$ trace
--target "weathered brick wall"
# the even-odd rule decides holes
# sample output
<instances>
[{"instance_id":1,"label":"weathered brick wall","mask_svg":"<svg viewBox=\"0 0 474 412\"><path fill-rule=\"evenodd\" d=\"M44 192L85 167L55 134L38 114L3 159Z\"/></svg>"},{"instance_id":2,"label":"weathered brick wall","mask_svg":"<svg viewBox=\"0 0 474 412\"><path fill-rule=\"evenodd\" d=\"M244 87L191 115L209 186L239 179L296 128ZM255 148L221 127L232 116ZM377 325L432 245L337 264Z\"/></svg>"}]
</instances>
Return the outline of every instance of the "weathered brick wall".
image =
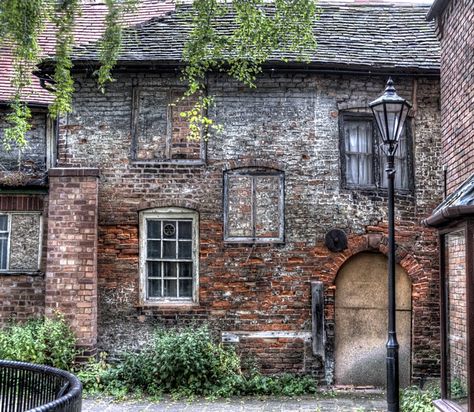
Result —
<instances>
[{"instance_id":1,"label":"weathered brick wall","mask_svg":"<svg viewBox=\"0 0 474 412\"><path fill-rule=\"evenodd\" d=\"M46 142L47 134L47 116L45 110L41 111L33 111L31 119L31 129L26 135L28 145L23 151L21 157L19 157L18 149L15 144L11 143L11 150L7 151L2 144L0 147L0 184L7 186L20 186L35 179L44 180L46 169L46 155L47 146ZM6 110L0 110L0 141L2 140L4 131L8 125L6 118L9 112Z\"/></svg>"},{"instance_id":2,"label":"weathered brick wall","mask_svg":"<svg viewBox=\"0 0 474 412\"><path fill-rule=\"evenodd\" d=\"M45 313L50 316L56 309L64 314L78 338L78 347L84 350L84 357L95 353L97 338L97 264L96 260L97 246L97 169L65 169L57 168L49 170L49 200L47 245L48 251L45 281Z\"/></svg>"},{"instance_id":3,"label":"weathered brick wall","mask_svg":"<svg viewBox=\"0 0 474 412\"><path fill-rule=\"evenodd\" d=\"M75 98L73 112L62 125L60 141L60 161L63 166L100 167L98 269L99 301L99 347L113 352L145 342L153 326L208 321L219 331L284 331L295 334L293 347L285 340L255 340L253 346L257 354L267 342L273 352L280 344L282 357L276 356L273 366L266 364L269 371L285 370L293 362L299 371L311 371L331 381L334 316L334 283L338 270L351 255L368 250L386 253L386 195L383 190L347 190L341 186L338 118L342 109L362 107L382 93L386 79L374 76L276 74L262 77L256 90L249 90L223 77L210 78L209 90L216 98L217 107L210 112L224 127L223 134L210 139L207 150L208 164L185 164L132 162L132 85L159 88L179 85L173 74L119 74L106 95L99 94L93 81L80 77L82 87ZM417 103L413 121L414 190L396 197L398 259L413 283L413 378L420 378L438 371L439 352L437 258L435 233L418 224L440 200L439 84L437 78L395 78L399 94ZM139 298L138 211L162 206L186 207L199 211L200 251L199 304L156 306L141 306ZM247 166L273 167L285 173L285 242L281 244L231 244L223 242L223 174L225 170ZM323 280L326 291L326 368L321 359L312 357L310 348L295 335L299 332L311 332L310 281ZM330 252L324 245L324 235L331 228L342 228L349 236L349 249L339 253ZM248 353L253 344L247 337L242 343L242 350ZM290 346L298 352L298 361L289 361Z\"/></svg>"},{"instance_id":4,"label":"weathered brick wall","mask_svg":"<svg viewBox=\"0 0 474 412\"><path fill-rule=\"evenodd\" d=\"M29 318L39 316L44 313L44 281L45 259L46 252L45 243L45 234L47 230L47 220L43 219L41 223L42 225L43 240L42 257L40 260L39 270L26 269L23 273L17 270L13 272L0 273L0 327L11 320L18 320L23 321ZM0 213L18 212L28 214L24 216L33 216L37 220L39 212L44 216L47 210L47 200L45 195L24 195L20 194L10 195L4 194L0 196ZM19 248L15 250L18 255L17 261L21 261L25 255ZM30 227L25 229L31 229L34 236L40 228L39 226ZM32 253L37 260L37 250L31 250ZM35 245L38 246L37 242L30 242L29 246ZM27 256L27 261L29 262L31 256ZM29 214L33 211L34 215Z\"/></svg>"},{"instance_id":5,"label":"weathered brick wall","mask_svg":"<svg viewBox=\"0 0 474 412\"><path fill-rule=\"evenodd\" d=\"M447 181L448 193L453 192L469 177L474 173L474 117L472 113L472 103L474 99L474 87L472 87L472 74L474 70L474 49L472 43L474 36L474 0L452 0L444 12L439 23L441 36L441 96L443 121L442 126L443 152L443 164L447 169Z\"/></svg>"}]
</instances>

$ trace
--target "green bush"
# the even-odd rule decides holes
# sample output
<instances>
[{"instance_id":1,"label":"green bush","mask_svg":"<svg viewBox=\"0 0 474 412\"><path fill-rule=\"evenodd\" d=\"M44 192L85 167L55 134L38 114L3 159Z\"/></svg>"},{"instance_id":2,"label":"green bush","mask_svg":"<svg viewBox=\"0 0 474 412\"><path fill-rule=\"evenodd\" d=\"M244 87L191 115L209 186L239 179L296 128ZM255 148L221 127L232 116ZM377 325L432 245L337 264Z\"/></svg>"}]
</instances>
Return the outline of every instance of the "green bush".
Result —
<instances>
[{"instance_id":1,"label":"green bush","mask_svg":"<svg viewBox=\"0 0 474 412\"><path fill-rule=\"evenodd\" d=\"M30 320L24 323L12 323L0 330L0 358L3 359L30 362L38 364L44 364L67 370L71 369L74 359L77 354L75 347L76 345L76 339L73 333L61 315L57 314L52 318L43 318Z\"/></svg>"},{"instance_id":2,"label":"green bush","mask_svg":"<svg viewBox=\"0 0 474 412\"><path fill-rule=\"evenodd\" d=\"M157 332L151 345L140 352L125 355L122 361L114 370L115 379L132 389L140 389L152 394L165 393L179 393L185 395L207 395L214 394L223 395L231 392L240 373L240 360L234 351L226 348L222 345L214 343L207 328L203 327L197 329L169 330L161 330Z\"/></svg>"},{"instance_id":3,"label":"green bush","mask_svg":"<svg viewBox=\"0 0 474 412\"><path fill-rule=\"evenodd\" d=\"M425 390L422 390L417 387L411 387L402 390L400 394L400 407L402 412L432 412L435 410L433 404L433 400L437 399L441 396L438 387L432 387Z\"/></svg>"},{"instance_id":4,"label":"green bush","mask_svg":"<svg viewBox=\"0 0 474 412\"><path fill-rule=\"evenodd\" d=\"M145 393L154 397L166 393L181 396L191 396L195 395L221 397L236 395L275 395L294 396L316 392L315 382L312 378L286 374L281 376L263 376L255 371L249 376L245 376L241 373L240 360L234 350L213 342L209 330L205 327L195 329L169 330L160 330L155 336L151 344L140 352L125 354L116 366L107 365L104 355L96 362L92 361L76 372L87 392L103 392L116 396L121 396L125 393Z\"/></svg>"}]
</instances>

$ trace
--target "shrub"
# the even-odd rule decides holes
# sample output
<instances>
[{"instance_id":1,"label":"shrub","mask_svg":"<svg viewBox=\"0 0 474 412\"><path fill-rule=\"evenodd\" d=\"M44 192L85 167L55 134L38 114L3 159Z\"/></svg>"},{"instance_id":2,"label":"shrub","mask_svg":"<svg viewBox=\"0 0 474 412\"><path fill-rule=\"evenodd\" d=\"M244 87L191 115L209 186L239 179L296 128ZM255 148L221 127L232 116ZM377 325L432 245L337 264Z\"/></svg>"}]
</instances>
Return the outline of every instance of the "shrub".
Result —
<instances>
[{"instance_id":1,"label":"shrub","mask_svg":"<svg viewBox=\"0 0 474 412\"><path fill-rule=\"evenodd\" d=\"M234 350L213 342L209 330L205 327L194 329L190 328L179 330L161 330L157 332L151 344L140 352L125 354L116 366L107 365L104 355L96 362L92 361L76 372L87 392L104 392L116 396L123 396L125 392L133 393L140 392L154 396L166 393L182 396L200 395L218 397L237 395L275 395L294 396L316 392L315 382L312 378L287 374L280 376L263 376L255 371L249 376L245 376L241 373L240 360Z\"/></svg>"},{"instance_id":2,"label":"shrub","mask_svg":"<svg viewBox=\"0 0 474 412\"><path fill-rule=\"evenodd\" d=\"M411 387L402 390L400 394L400 407L402 412L434 412L433 400L438 399L440 395L439 389L435 387L432 387L425 390L422 390L417 387Z\"/></svg>"},{"instance_id":3,"label":"shrub","mask_svg":"<svg viewBox=\"0 0 474 412\"><path fill-rule=\"evenodd\" d=\"M205 326L197 329L169 330L161 330L157 332L151 345L140 352L125 355L122 362L115 369L112 373L117 380L123 383L132 390L139 389L146 391L151 394L158 394L163 392L187 395L225 395L231 393L240 375L240 360L234 351L212 341L211 335Z\"/></svg>"},{"instance_id":4,"label":"shrub","mask_svg":"<svg viewBox=\"0 0 474 412\"><path fill-rule=\"evenodd\" d=\"M0 330L0 358L4 359L44 364L63 369L70 370L77 353L75 348L76 344L75 336L61 314L57 314L52 318L43 318L30 320L24 323L12 323Z\"/></svg>"}]
</instances>

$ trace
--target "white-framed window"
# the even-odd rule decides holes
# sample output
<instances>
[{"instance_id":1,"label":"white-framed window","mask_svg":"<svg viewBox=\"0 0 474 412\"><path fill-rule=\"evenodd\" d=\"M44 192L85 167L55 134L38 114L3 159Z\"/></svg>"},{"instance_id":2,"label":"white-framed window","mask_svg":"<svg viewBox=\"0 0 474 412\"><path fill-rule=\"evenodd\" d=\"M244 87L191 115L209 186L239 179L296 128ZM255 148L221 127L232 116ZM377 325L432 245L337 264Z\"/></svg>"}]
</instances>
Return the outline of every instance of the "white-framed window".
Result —
<instances>
[{"instance_id":1,"label":"white-framed window","mask_svg":"<svg viewBox=\"0 0 474 412\"><path fill-rule=\"evenodd\" d=\"M229 170L224 173L224 238L225 242L258 243L284 243L284 172L269 168L251 167Z\"/></svg>"},{"instance_id":2,"label":"white-framed window","mask_svg":"<svg viewBox=\"0 0 474 412\"><path fill-rule=\"evenodd\" d=\"M140 215L140 262L141 296L143 301L150 303L170 302L174 303L185 302L196 302L198 295L197 291L198 285L198 232L198 213L189 209L172 207L168 208L160 208L143 211Z\"/></svg>"},{"instance_id":3,"label":"white-framed window","mask_svg":"<svg viewBox=\"0 0 474 412\"><path fill-rule=\"evenodd\" d=\"M42 218L40 213L30 212L2 212L0 215L0 272L12 273L19 272L35 272L39 270L41 256Z\"/></svg>"}]
</instances>

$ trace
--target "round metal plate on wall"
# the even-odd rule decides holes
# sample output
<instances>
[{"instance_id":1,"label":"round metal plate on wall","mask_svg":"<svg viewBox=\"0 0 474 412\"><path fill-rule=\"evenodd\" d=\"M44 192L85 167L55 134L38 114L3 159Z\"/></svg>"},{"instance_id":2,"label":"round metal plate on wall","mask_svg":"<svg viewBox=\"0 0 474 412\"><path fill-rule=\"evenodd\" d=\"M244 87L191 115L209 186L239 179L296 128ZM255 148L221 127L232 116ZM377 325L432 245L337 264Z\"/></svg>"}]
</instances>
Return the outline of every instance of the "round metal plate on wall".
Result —
<instances>
[{"instance_id":1,"label":"round metal plate on wall","mask_svg":"<svg viewBox=\"0 0 474 412\"><path fill-rule=\"evenodd\" d=\"M339 229L331 229L325 236L325 244L328 249L333 252L340 252L347 249L347 237L344 231Z\"/></svg>"}]
</instances>

